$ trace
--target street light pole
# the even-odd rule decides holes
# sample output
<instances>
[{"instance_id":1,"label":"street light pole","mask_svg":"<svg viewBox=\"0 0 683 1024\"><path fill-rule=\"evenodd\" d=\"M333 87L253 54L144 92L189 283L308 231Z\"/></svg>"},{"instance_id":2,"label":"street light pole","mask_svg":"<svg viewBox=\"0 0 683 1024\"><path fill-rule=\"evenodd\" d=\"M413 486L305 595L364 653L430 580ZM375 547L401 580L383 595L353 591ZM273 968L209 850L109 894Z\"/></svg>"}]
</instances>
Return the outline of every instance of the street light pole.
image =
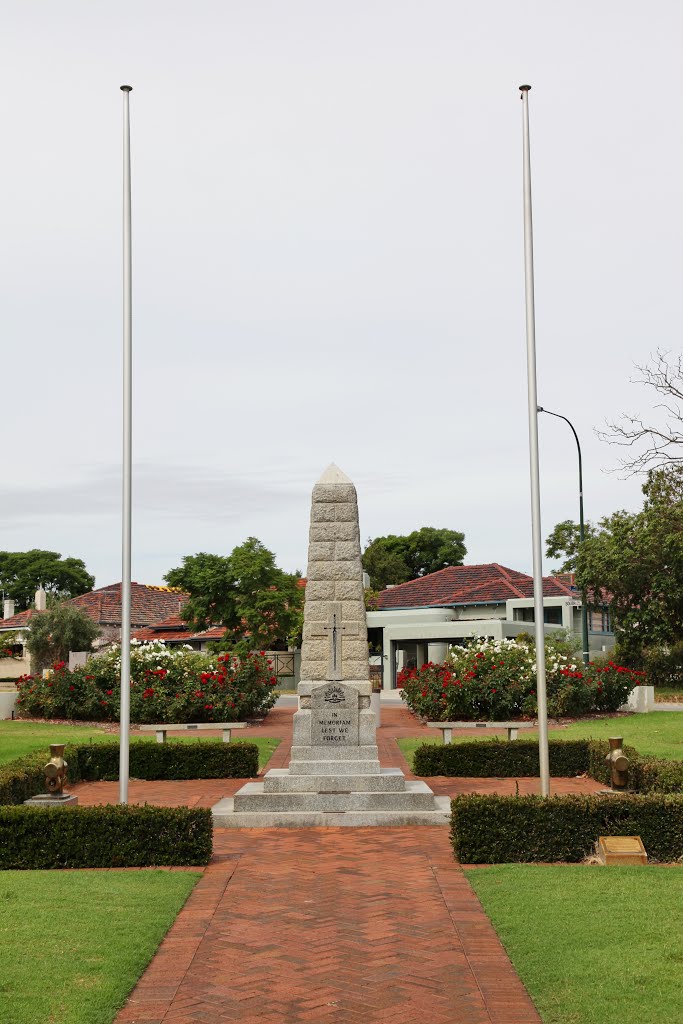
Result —
<instances>
[{"instance_id":1,"label":"street light pole","mask_svg":"<svg viewBox=\"0 0 683 1024\"><path fill-rule=\"evenodd\" d=\"M579 491L579 523L580 543L582 547L585 537L582 466L582 455L580 443L576 430L568 418L539 406L538 412L547 414L563 420L567 423L572 431L576 442L578 455ZM588 665L590 658L588 632L588 614L585 591L582 591L581 615L582 619L582 654L584 663Z\"/></svg>"}]
</instances>

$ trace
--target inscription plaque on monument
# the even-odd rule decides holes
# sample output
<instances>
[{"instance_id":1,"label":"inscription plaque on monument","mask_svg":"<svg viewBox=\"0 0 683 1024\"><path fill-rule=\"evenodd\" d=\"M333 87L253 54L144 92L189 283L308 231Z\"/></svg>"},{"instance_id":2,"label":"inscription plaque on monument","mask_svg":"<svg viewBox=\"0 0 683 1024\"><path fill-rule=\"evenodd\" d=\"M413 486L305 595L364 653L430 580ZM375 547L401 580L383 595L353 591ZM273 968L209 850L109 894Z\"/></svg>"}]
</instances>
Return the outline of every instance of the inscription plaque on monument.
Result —
<instances>
[{"instance_id":1,"label":"inscription plaque on monument","mask_svg":"<svg viewBox=\"0 0 683 1024\"><path fill-rule=\"evenodd\" d=\"M313 688L311 696L311 744L330 747L349 746L359 746L359 695L356 689L340 683L330 683Z\"/></svg>"}]
</instances>

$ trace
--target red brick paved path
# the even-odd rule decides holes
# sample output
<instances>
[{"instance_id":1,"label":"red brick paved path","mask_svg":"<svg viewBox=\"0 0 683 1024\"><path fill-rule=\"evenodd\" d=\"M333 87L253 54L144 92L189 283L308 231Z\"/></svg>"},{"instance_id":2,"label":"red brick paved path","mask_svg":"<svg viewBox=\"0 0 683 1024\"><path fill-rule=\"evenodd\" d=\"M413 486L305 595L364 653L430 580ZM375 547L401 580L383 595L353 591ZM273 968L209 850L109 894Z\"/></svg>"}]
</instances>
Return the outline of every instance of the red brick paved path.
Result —
<instances>
[{"instance_id":1,"label":"red brick paved path","mask_svg":"<svg viewBox=\"0 0 683 1024\"><path fill-rule=\"evenodd\" d=\"M540 1020L464 875L453 860L446 828L419 827L384 829L219 830L216 834L216 855L116 1022L156 1024L216 1024L238 1020L244 1024L295 1024L308 1021L347 1024L539 1024Z\"/></svg>"},{"instance_id":2,"label":"red brick paved path","mask_svg":"<svg viewBox=\"0 0 683 1024\"><path fill-rule=\"evenodd\" d=\"M340 1024L540 1024L540 1019L460 867L454 862L446 827L216 830L214 858L121 1013L116 1024L227 1024L297 1024L309 1021ZM242 786L242 779L183 782L130 782L130 801L208 806ZM382 726L378 733L381 764L408 770L395 740L399 736L435 735L403 708L382 708ZM428 783L440 794L477 791L506 793L538 791L538 780L455 779L431 778ZM286 767L290 759L292 709L276 709L259 725L239 734L279 736L282 741L267 767ZM83 805L117 800L116 782L74 785ZM590 779L553 780L554 792L589 792L599 787Z\"/></svg>"}]
</instances>

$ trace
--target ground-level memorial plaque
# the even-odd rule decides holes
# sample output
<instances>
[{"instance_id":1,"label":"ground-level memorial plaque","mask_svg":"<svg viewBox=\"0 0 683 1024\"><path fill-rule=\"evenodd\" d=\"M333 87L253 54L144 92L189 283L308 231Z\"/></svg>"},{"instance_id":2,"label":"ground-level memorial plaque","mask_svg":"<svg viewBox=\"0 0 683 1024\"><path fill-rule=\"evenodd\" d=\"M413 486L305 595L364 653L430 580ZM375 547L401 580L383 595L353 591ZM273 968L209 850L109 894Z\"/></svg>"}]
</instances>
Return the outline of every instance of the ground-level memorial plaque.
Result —
<instances>
[{"instance_id":1,"label":"ground-level memorial plaque","mask_svg":"<svg viewBox=\"0 0 683 1024\"><path fill-rule=\"evenodd\" d=\"M371 692L356 490L352 482L333 464L313 487L300 682L298 688L299 707L294 715L292 752L289 768L268 770L262 782L249 782L232 797L222 800L212 808L216 827L276 827L291 826L448 824L450 813L448 797L436 797L423 781L407 781L399 768L381 769L376 740L377 723L371 707Z\"/></svg>"}]
</instances>

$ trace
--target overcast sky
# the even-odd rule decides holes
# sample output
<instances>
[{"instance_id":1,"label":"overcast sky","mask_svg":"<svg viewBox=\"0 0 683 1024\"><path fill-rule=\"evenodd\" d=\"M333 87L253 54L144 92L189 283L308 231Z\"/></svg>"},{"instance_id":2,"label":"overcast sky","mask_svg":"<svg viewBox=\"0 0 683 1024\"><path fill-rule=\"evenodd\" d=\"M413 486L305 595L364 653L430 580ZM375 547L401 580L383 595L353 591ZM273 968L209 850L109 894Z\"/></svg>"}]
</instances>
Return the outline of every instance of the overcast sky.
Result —
<instances>
[{"instance_id":1,"label":"overcast sky","mask_svg":"<svg viewBox=\"0 0 683 1024\"><path fill-rule=\"evenodd\" d=\"M656 346L678 351L681 341L683 10L679 2L459 2L455 0L260 0L93 2L3 0L0 285L3 469L0 487L0 549L48 548L83 558L100 586L120 580L121 373L121 83L131 83L133 165L134 385L134 580L155 584L188 553L229 551L251 534L263 540L284 568L305 570L310 490L332 459L357 483L363 539L432 525L465 531L468 563L496 561L521 571L531 570L523 263L520 83L531 82L539 401L572 419L583 442L586 514L591 519L640 504L640 481L607 474L619 454L593 434L606 418L653 407L653 397L628 379ZM578 513L576 449L565 423L540 417L543 533Z\"/></svg>"}]
</instances>

